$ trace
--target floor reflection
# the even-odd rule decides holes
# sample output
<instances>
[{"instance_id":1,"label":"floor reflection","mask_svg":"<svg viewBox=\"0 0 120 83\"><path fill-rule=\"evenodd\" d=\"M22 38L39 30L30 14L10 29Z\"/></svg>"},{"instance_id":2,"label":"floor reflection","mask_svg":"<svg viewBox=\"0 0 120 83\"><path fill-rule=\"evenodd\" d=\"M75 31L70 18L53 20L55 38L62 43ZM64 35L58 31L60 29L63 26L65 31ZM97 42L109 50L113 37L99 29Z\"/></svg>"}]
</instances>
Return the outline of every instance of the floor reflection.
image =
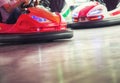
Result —
<instances>
[{"instance_id":1,"label":"floor reflection","mask_svg":"<svg viewBox=\"0 0 120 83\"><path fill-rule=\"evenodd\" d=\"M81 30L79 31L75 30L75 35L73 39L69 40L60 40L55 42L30 44L9 45L3 46L0 47L0 83L120 83L120 77L119 72L120 74L120 68L119 64L120 60L120 51L119 53L120 47L119 41L120 39L120 33L116 33L120 30L119 26L115 26L117 27L104 28L100 29L91 29Z\"/></svg>"}]
</instances>

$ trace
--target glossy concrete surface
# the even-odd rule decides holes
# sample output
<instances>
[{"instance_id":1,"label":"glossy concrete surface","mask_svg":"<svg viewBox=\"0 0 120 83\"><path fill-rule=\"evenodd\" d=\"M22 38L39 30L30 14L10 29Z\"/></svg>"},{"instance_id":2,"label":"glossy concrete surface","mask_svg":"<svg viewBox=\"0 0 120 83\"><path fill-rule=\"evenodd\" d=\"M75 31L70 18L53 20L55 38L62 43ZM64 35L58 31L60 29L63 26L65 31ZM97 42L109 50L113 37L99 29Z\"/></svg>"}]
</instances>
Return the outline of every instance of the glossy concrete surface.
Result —
<instances>
[{"instance_id":1,"label":"glossy concrete surface","mask_svg":"<svg viewBox=\"0 0 120 83\"><path fill-rule=\"evenodd\" d=\"M53 42L41 43L25 44L21 44L5 45L1 44L0 49L0 83L120 83L120 26L111 26L113 27L108 27L93 29L87 29L75 30L74 32L74 36L72 39L68 40L61 40Z\"/></svg>"}]
</instances>

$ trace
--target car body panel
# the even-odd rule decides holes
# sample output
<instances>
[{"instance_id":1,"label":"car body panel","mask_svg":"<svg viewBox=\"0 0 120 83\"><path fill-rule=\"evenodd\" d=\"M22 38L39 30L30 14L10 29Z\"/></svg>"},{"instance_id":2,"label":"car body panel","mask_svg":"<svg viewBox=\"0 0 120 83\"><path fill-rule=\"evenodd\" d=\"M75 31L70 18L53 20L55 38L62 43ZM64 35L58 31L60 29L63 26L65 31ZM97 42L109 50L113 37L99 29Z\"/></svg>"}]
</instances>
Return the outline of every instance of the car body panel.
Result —
<instances>
[{"instance_id":1,"label":"car body panel","mask_svg":"<svg viewBox=\"0 0 120 83\"><path fill-rule=\"evenodd\" d=\"M120 20L116 18L119 18L120 16L120 6L117 6L116 9L109 11L108 11L106 6L105 5L100 3L96 1L89 1L91 2L86 2L86 3L79 6L74 9L72 13L72 22L67 25L72 28L72 27L76 28L74 27L85 27L83 26L88 27L89 25L93 25L91 26L90 27L94 26L92 27L98 27L98 24L100 21L100 25L99 26L108 25L106 26L113 24L120 24ZM112 22L111 20L110 18L112 18Z\"/></svg>"},{"instance_id":2,"label":"car body panel","mask_svg":"<svg viewBox=\"0 0 120 83\"><path fill-rule=\"evenodd\" d=\"M59 38L61 39L68 38L68 35L70 39L73 35L72 31L67 29L67 23L65 21L59 13L52 13L49 11L42 8L34 7L30 7L26 9L27 13L24 13L20 15L16 23L14 24L12 24L0 23L0 41L1 43L3 38L4 41L2 42L9 40L11 38L10 42L11 40L12 42L14 38L13 38L15 35L16 39L16 40L23 39L28 38L23 36L26 35L24 34L29 35L29 38L34 39L36 38L37 35L37 38L42 38L44 40L45 38L44 37L46 35L42 35L43 33L47 34L48 37L50 37L52 37L48 35L51 35L55 38L51 38L52 39L59 39ZM5 39L4 36L7 35L7 36ZM64 33L68 33L69 34L64 34ZM48 38L46 38L46 39L51 39L50 38ZM32 35L34 36L30 36L30 34ZM56 34L58 33L59 35ZM53 34L50 34L51 33ZM25 35L22 35L23 34ZM56 36L53 36L54 35ZM19 37L16 37L17 36Z\"/></svg>"}]
</instances>

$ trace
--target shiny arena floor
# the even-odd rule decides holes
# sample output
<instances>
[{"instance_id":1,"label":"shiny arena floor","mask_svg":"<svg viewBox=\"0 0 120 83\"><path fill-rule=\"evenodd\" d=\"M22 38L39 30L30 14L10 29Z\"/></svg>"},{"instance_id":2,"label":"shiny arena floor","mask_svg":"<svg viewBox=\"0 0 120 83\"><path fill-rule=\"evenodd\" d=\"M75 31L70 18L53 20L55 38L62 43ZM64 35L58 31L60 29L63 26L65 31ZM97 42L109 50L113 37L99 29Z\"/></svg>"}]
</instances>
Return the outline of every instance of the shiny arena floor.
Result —
<instances>
[{"instance_id":1,"label":"shiny arena floor","mask_svg":"<svg viewBox=\"0 0 120 83\"><path fill-rule=\"evenodd\" d=\"M0 83L120 83L120 25L115 26L99 28L85 29L74 30L74 37L71 39L54 41L54 42L37 43L23 44L18 44L6 45L0 44Z\"/></svg>"}]
</instances>

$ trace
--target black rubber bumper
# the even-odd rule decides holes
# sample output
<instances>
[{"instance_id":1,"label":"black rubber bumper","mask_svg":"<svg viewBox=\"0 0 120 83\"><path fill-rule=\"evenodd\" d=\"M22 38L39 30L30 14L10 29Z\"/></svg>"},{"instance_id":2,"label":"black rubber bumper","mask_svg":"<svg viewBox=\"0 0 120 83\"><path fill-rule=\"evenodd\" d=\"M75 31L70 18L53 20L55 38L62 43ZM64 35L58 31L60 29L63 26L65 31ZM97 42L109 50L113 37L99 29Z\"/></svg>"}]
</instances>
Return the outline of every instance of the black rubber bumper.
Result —
<instances>
[{"instance_id":1,"label":"black rubber bumper","mask_svg":"<svg viewBox=\"0 0 120 83\"><path fill-rule=\"evenodd\" d=\"M17 42L15 43L25 42L40 41L54 40L61 39L66 39L74 37L73 36L73 31L69 30L67 30L65 31L52 32L40 33L34 33L30 34L32 33L28 34L0 34L0 43L11 43L14 42L12 43Z\"/></svg>"},{"instance_id":2,"label":"black rubber bumper","mask_svg":"<svg viewBox=\"0 0 120 83\"><path fill-rule=\"evenodd\" d=\"M73 23L68 23L68 27L72 28L73 29L78 29L82 28L80 29L89 28L94 28L108 26L115 25L119 25L120 23L120 15L119 17L115 17L107 18L102 20L96 21L83 22Z\"/></svg>"}]
</instances>

